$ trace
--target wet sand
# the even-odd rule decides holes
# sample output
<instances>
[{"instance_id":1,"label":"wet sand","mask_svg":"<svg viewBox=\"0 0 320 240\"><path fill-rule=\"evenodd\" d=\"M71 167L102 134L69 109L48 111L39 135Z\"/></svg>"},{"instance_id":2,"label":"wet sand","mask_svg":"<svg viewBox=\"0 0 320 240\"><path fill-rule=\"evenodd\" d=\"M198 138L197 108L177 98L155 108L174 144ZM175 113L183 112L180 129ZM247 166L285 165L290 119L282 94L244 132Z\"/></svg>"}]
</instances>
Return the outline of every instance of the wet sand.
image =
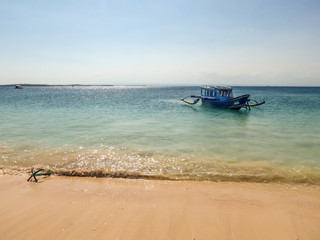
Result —
<instances>
[{"instance_id":1,"label":"wet sand","mask_svg":"<svg viewBox=\"0 0 320 240\"><path fill-rule=\"evenodd\" d=\"M83 178L51 176L43 179L38 183L26 182L27 176L8 176L0 175L0 238L6 240L21 239L159 239L247 239L252 240L270 239L293 240L300 239L316 240L320 239L320 187L300 185L248 183L220 183L183 181L179 182L171 181L161 181L95 178Z\"/></svg>"}]
</instances>

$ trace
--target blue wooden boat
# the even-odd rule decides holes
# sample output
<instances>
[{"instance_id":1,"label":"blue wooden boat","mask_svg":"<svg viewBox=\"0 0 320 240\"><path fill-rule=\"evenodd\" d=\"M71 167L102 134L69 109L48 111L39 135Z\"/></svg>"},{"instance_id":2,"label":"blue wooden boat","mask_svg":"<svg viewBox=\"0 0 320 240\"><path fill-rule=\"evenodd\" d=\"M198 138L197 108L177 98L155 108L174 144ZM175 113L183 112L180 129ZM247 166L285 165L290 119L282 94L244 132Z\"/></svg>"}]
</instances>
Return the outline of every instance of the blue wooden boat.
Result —
<instances>
[{"instance_id":1,"label":"blue wooden boat","mask_svg":"<svg viewBox=\"0 0 320 240\"><path fill-rule=\"evenodd\" d=\"M265 103L264 101L260 103L254 100L250 99L250 94L247 94L236 97L233 92L232 88L230 87L212 86L202 86L201 89L201 95L193 95L180 99L183 101L189 104L195 104L201 99L202 103L205 104L212 105L212 106L238 110L242 108L243 107L248 108L260 105ZM196 98L193 102L187 101L186 98ZM252 100L253 104L250 103Z\"/></svg>"}]
</instances>

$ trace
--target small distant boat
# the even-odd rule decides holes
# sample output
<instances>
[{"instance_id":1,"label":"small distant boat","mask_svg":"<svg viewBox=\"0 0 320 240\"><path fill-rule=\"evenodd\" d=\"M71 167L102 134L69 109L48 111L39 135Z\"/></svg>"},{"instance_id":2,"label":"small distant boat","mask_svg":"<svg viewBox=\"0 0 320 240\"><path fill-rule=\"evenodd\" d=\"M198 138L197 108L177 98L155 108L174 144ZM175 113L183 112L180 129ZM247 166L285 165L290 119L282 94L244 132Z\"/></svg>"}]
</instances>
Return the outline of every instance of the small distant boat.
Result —
<instances>
[{"instance_id":1,"label":"small distant boat","mask_svg":"<svg viewBox=\"0 0 320 240\"><path fill-rule=\"evenodd\" d=\"M15 85L15 89L22 89L22 86L20 85Z\"/></svg>"},{"instance_id":2,"label":"small distant boat","mask_svg":"<svg viewBox=\"0 0 320 240\"><path fill-rule=\"evenodd\" d=\"M236 97L233 92L232 87L212 86L201 86L201 95L193 95L180 99L184 102L190 104L195 104L201 99L202 103L218 107L238 110L244 107L250 109L250 107L261 105L265 103L265 101L261 102L258 102L255 100L250 99L250 94L247 94ZM187 101L186 98L197 98L193 102ZM250 103L252 100L253 104Z\"/></svg>"}]
</instances>

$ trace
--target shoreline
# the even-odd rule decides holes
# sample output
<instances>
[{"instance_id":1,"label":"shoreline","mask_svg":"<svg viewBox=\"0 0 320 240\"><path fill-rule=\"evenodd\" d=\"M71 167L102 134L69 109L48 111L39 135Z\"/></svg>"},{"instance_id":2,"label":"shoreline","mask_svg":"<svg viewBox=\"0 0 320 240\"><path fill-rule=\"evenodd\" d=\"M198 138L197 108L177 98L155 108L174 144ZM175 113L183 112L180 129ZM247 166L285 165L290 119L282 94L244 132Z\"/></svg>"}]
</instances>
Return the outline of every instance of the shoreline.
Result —
<instances>
[{"instance_id":1,"label":"shoreline","mask_svg":"<svg viewBox=\"0 0 320 240\"><path fill-rule=\"evenodd\" d=\"M16 176L0 175L0 234L3 239L35 239L33 237L51 239L226 239L320 239L320 187L315 185L268 183L185 181L148 180L138 179L71 177L51 176L47 178L41 178L40 183L26 182L26 176Z\"/></svg>"},{"instance_id":2,"label":"shoreline","mask_svg":"<svg viewBox=\"0 0 320 240\"><path fill-rule=\"evenodd\" d=\"M122 171L115 172L111 171L105 171L102 169L55 169L48 167L38 165L35 169L43 169L47 172L51 172L53 176L60 177L99 178L122 179L134 180L167 181L192 181L197 182L228 183L249 183L280 184L303 185L317 186L320 187L320 177L312 172L305 170L303 174L296 174L286 175L284 170L276 172L272 171L268 174L265 174L250 172L245 173L244 170L250 171L250 169L244 169L238 173L231 174L226 172L207 174L202 176L189 174L174 175L162 174L160 173L156 174L140 173L138 172ZM0 165L0 176L24 176L27 178L30 174L32 168L22 167L13 167Z\"/></svg>"}]
</instances>

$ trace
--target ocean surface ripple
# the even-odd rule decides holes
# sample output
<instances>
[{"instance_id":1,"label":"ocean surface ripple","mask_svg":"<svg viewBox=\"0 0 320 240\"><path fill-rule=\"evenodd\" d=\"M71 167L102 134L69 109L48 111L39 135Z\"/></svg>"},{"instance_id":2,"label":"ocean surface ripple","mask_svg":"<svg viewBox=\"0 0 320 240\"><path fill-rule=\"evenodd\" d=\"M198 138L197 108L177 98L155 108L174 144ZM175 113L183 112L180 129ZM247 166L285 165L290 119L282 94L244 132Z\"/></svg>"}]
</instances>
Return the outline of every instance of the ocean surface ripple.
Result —
<instances>
[{"instance_id":1,"label":"ocean surface ripple","mask_svg":"<svg viewBox=\"0 0 320 240\"><path fill-rule=\"evenodd\" d=\"M265 105L254 108L250 111L244 109L239 111L213 108L200 104L190 106L180 101L181 97L199 93L199 87L117 87L89 86L63 87L26 87L21 90L0 86L0 174L20 174L29 172L32 167L45 168L59 175L74 176L114 177L176 180L238 181L303 183L320 184L320 88L314 87L233 87L236 95L249 93L253 99L266 101Z\"/></svg>"}]
</instances>

